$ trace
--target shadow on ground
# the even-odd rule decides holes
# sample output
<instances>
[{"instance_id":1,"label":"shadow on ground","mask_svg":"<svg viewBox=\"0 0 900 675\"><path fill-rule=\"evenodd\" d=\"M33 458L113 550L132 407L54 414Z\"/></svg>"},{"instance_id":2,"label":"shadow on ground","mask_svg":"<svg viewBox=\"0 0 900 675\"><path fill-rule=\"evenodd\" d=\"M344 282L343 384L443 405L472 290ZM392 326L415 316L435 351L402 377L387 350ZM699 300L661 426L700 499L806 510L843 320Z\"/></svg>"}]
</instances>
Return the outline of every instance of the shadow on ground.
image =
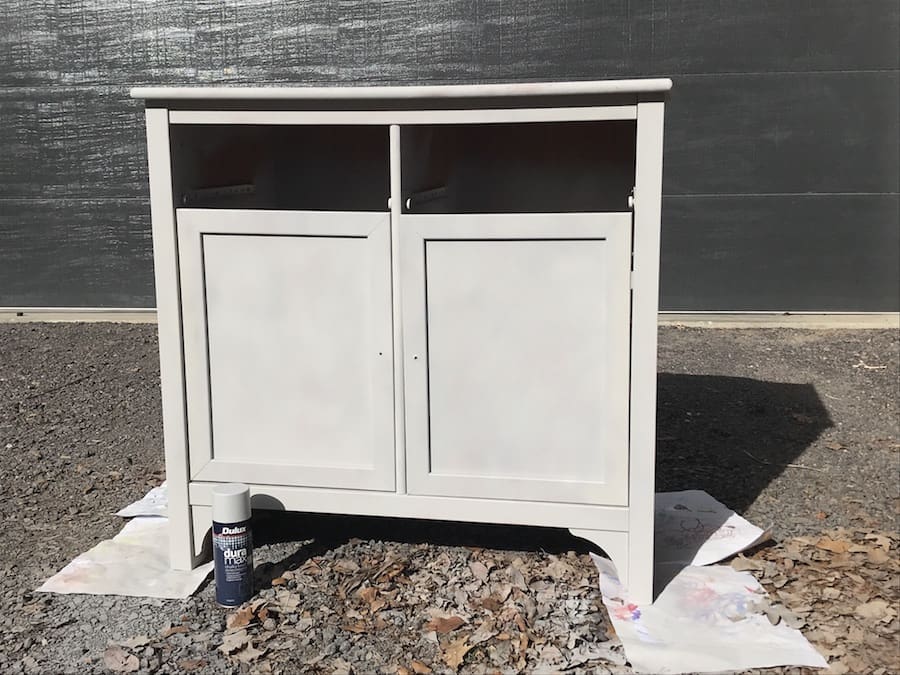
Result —
<instances>
[{"instance_id":1,"label":"shadow on ground","mask_svg":"<svg viewBox=\"0 0 900 675\"><path fill-rule=\"evenodd\" d=\"M813 385L771 382L739 377L692 375L661 373L658 380L657 441L656 481L658 491L697 489L703 490L739 513L744 512L762 492L784 469L784 465L797 462L800 455L827 429L834 425Z\"/></svg>"},{"instance_id":2,"label":"shadow on ground","mask_svg":"<svg viewBox=\"0 0 900 675\"><path fill-rule=\"evenodd\" d=\"M658 491L701 489L739 513L745 510L788 463L793 463L832 423L813 385L770 382L746 378L661 373L658 381L657 446L656 478ZM561 529L478 524L423 520L254 511L254 537L258 544L313 540L282 561L257 570L257 583L264 588L276 575L353 538L399 542L555 553L597 551L596 546Z\"/></svg>"},{"instance_id":3,"label":"shadow on ground","mask_svg":"<svg viewBox=\"0 0 900 675\"><path fill-rule=\"evenodd\" d=\"M295 568L308 559L320 555L353 539L384 541L412 544L427 543L431 545L460 546L515 551L543 551L548 553L563 554L571 550L580 553L599 550L593 544L573 536L564 529L377 517L328 515L254 510L252 527L255 545L314 540L301 546L289 556L275 563L257 567L255 574L256 588L264 588L285 570Z\"/></svg>"}]
</instances>

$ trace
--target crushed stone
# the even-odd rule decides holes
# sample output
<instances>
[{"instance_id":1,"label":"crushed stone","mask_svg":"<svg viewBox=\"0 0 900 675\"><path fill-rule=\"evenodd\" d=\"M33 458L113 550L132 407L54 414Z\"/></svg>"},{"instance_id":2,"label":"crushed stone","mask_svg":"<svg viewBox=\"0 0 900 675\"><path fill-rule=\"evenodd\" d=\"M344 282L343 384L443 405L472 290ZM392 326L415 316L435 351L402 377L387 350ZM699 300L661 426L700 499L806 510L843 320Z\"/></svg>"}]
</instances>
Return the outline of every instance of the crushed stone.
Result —
<instances>
[{"instance_id":1,"label":"crushed stone","mask_svg":"<svg viewBox=\"0 0 900 675\"><path fill-rule=\"evenodd\" d=\"M216 607L211 582L185 601L37 594L32 590L79 553L116 533L123 523L111 514L164 480L155 326L124 324L0 324L0 509L6 529L0 555L0 672L159 672L359 672L630 672L600 600L588 544L559 530L300 514L258 513L254 517L257 594L252 604L232 611ZM756 573L777 603L769 619L799 624L837 672L900 672L898 655L897 520L900 507L900 409L898 402L898 336L896 331L715 330L667 328L661 329L657 481L659 490L703 489L760 526L772 525L777 541L732 561Z\"/></svg>"}]
</instances>

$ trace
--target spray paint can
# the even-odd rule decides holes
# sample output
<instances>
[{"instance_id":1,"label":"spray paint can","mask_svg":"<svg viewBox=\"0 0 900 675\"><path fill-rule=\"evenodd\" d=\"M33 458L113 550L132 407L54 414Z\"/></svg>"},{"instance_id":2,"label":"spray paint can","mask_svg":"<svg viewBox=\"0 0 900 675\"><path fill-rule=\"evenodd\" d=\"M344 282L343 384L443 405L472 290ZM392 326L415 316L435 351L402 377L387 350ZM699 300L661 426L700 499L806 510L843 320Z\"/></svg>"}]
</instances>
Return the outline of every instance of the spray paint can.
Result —
<instances>
[{"instance_id":1,"label":"spray paint can","mask_svg":"<svg viewBox=\"0 0 900 675\"><path fill-rule=\"evenodd\" d=\"M212 534L216 596L216 602L223 607L235 607L247 602L253 594L252 532L250 526L250 498L248 486L240 484L224 484L213 487L212 504Z\"/></svg>"}]
</instances>

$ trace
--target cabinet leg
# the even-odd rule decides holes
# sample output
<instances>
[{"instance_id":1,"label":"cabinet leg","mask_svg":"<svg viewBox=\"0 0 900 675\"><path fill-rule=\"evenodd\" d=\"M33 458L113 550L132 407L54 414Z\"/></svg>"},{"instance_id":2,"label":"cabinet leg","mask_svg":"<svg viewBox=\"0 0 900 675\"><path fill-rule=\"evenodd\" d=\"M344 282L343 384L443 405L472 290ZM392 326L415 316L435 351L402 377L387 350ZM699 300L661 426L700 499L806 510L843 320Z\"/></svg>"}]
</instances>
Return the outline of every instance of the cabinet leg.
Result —
<instances>
[{"instance_id":1,"label":"cabinet leg","mask_svg":"<svg viewBox=\"0 0 900 675\"><path fill-rule=\"evenodd\" d=\"M210 556L212 551L211 544L212 512L211 506L191 506L192 534L192 548L193 566L195 566Z\"/></svg>"},{"instance_id":2,"label":"cabinet leg","mask_svg":"<svg viewBox=\"0 0 900 675\"><path fill-rule=\"evenodd\" d=\"M175 570L189 570L194 568L193 542L192 538L191 507L186 504L182 508L170 497L168 508L169 528L169 545L170 567Z\"/></svg>"},{"instance_id":3,"label":"cabinet leg","mask_svg":"<svg viewBox=\"0 0 900 675\"><path fill-rule=\"evenodd\" d=\"M186 510L172 508L170 503L169 514L169 540L170 563L173 570L190 570L197 566L211 550L211 546L207 551L207 544L211 527L211 506L188 506Z\"/></svg>"},{"instance_id":4,"label":"cabinet leg","mask_svg":"<svg viewBox=\"0 0 900 675\"><path fill-rule=\"evenodd\" d=\"M635 560L630 559L628 533L602 530L578 529L569 529L570 533L575 536L592 542L602 549L615 565L620 581L628 590L628 598L639 604L648 604L653 602L653 561L652 556L645 559Z\"/></svg>"}]
</instances>

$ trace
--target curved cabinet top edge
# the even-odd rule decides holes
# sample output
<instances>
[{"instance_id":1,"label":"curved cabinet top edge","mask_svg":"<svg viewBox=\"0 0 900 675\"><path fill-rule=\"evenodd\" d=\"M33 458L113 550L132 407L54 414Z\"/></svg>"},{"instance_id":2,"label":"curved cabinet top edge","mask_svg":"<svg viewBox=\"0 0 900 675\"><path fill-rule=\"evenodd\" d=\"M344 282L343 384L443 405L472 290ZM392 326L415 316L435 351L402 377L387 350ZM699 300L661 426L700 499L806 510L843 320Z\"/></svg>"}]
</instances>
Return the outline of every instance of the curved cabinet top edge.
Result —
<instances>
[{"instance_id":1,"label":"curved cabinet top edge","mask_svg":"<svg viewBox=\"0 0 900 675\"><path fill-rule=\"evenodd\" d=\"M551 82L527 82L462 85L359 86L325 87L241 87L135 87L130 90L131 97L136 99L191 100L391 100L488 98L493 97L528 97L574 95L604 95L666 93L673 87L672 80L667 78Z\"/></svg>"}]
</instances>

